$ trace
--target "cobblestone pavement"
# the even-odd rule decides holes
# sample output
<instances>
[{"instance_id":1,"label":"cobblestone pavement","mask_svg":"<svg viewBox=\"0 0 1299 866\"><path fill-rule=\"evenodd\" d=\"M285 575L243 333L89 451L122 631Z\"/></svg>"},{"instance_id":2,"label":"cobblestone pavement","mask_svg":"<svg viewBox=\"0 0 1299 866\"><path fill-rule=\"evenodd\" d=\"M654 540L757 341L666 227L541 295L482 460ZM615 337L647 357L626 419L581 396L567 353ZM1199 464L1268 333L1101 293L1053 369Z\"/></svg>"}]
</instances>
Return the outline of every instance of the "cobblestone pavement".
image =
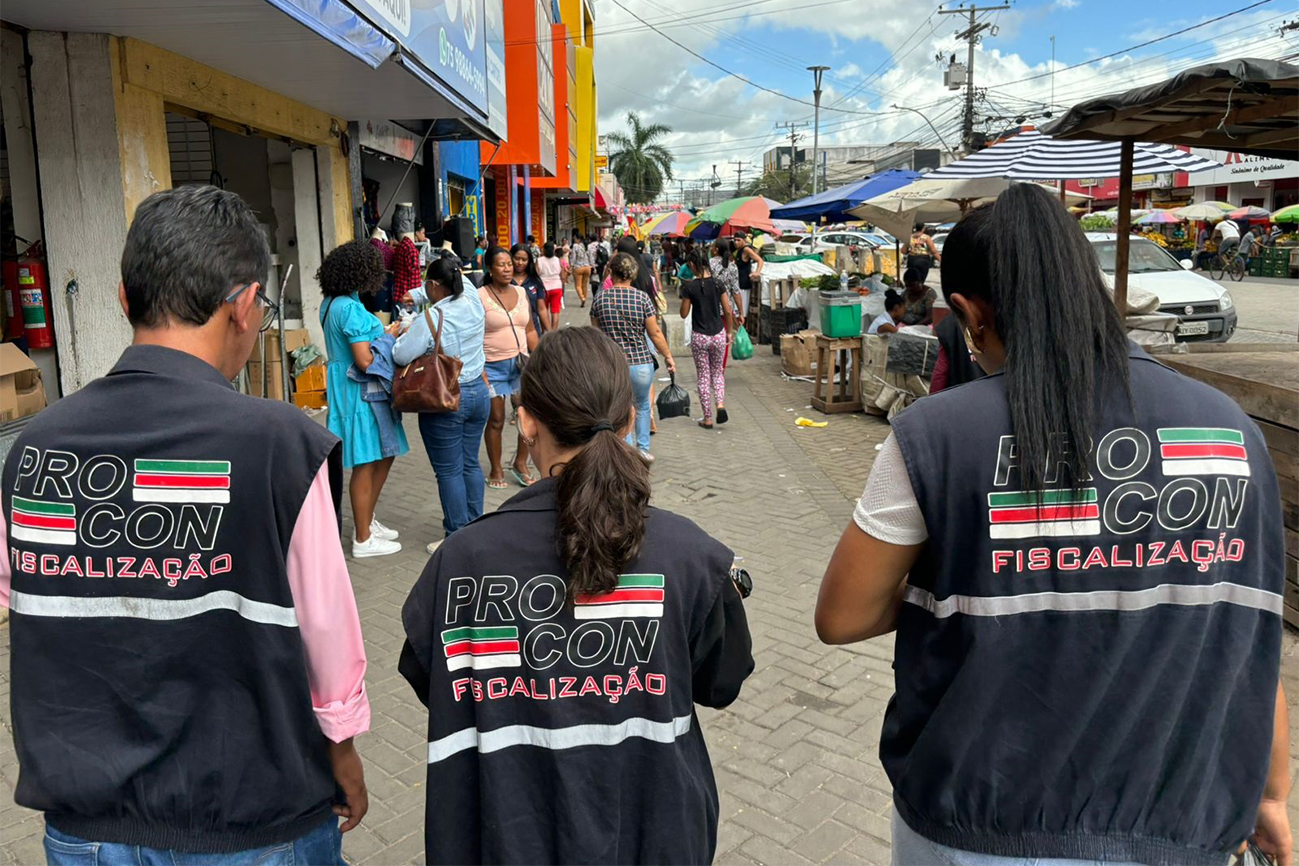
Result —
<instances>
[{"instance_id":1,"label":"cobblestone pavement","mask_svg":"<svg viewBox=\"0 0 1299 866\"><path fill-rule=\"evenodd\" d=\"M890 785L876 757L882 716L893 686L891 637L843 648L821 646L810 622L820 576L888 428L883 420L861 415L834 416L826 429L797 429L793 420L801 414L820 419L808 406L811 385L783 379L768 346L758 346L754 360L732 363L727 381L730 424L708 433L686 418L663 422L654 441L654 503L690 517L741 555L755 580L755 593L747 603L757 666L738 702L726 711L700 711L716 769L722 817L717 858L723 864L889 863ZM406 549L397 556L350 563L370 658L368 686L373 712L372 731L360 739L372 804L365 823L345 837L345 855L356 864L400 864L422 860L426 714L395 669L403 637L398 613L410 586L426 562L423 543L442 534L433 475L411 424L412 453L398 461L379 505L381 520L400 531ZM0 783L0 863L42 863L40 816L11 803L17 765L8 729L8 629L0 628ZM1299 643L1288 634L1286 667L1292 707L1299 692ZM681 383L693 388L693 363L681 357ZM488 491L488 509L498 505L515 491ZM568 319L578 322L583 311L570 310Z\"/></svg>"}]
</instances>

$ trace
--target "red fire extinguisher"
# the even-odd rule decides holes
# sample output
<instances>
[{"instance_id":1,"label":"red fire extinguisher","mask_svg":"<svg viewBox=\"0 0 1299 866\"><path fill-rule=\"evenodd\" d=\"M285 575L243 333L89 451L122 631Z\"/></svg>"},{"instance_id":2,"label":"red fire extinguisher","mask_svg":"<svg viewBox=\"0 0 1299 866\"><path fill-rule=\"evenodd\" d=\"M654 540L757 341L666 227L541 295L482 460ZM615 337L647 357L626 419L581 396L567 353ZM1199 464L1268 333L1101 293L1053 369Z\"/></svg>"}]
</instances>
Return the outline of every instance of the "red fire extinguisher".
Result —
<instances>
[{"instance_id":1,"label":"red fire extinguisher","mask_svg":"<svg viewBox=\"0 0 1299 866\"><path fill-rule=\"evenodd\" d=\"M14 340L23 336L24 332L18 278L18 264L16 258L5 258L2 265L3 273L3 290L5 321L5 340Z\"/></svg>"},{"instance_id":2,"label":"red fire extinguisher","mask_svg":"<svg viewBox=\"0 0 1299 866\"><path fill-rule=\"evenodd\" d=\"M51 348L54 344L52 325L52 309L48 278L40 241L30 246L17 262L17 279L23 326L30 348Z\"/></svg>"}]
</instances>

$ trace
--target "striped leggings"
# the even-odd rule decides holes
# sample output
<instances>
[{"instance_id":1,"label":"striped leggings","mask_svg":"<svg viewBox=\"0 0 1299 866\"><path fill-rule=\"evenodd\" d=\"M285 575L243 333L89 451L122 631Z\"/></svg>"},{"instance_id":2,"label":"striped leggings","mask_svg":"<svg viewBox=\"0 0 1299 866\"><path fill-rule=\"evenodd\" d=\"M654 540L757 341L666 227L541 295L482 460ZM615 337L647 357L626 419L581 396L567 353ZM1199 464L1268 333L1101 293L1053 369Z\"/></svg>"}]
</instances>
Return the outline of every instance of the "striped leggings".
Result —
<instances>
[{"instance_id":1,"label":"striped leggings","mask_svg":"<svg viewBox=\"0 0 1299 866\"><path fill-rule=\"evenodd\" d=\"M694 331L691 337L691 349L697 372L698 389L705 422L711 422L716 404L725 404L725 389L724 358L728 344L725 330L715 335L707 336Z\"/></svg>"}]
</instances>

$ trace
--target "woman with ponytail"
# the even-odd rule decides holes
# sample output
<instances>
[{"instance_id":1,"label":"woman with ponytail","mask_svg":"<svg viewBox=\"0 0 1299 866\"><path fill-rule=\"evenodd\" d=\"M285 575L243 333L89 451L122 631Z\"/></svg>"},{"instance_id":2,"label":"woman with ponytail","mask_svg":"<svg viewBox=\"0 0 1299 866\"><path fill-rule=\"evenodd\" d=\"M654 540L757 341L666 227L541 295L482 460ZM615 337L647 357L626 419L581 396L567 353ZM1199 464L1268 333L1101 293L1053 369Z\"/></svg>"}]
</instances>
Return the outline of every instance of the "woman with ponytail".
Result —
<instances>
[{"instance_id":1,"label":"woman with ponytail","mask_svg":"<svg viewBox=\"0 0 1299 866\"><path fill-rule=\"evenodd\" d=\"M694 704L723 708L734 700L754 664L742 601L752 584L731 577L733 553L685 518L650 507L649 467L622 438L632 427L633 387L621 348L594 328L566 328L543 337L523 374L519 425L544 479L443 542L402 608L406 637L399 668L430 712L425 840L428 863L709 863L714 855L718 817L717 788Z\"/></svg>"},{"instance_id":2,"label":"woman with ponytail","mask_svg":"<svg viewBox=\"0 0 1299 866\"><path fill-rule=\"evenodd\" d=\"M922 399L897 417L823 579L816 611L816 631L826 643L849 643L895 631L895 694L883 721L880 756L894 789L893 862L994 866L1027 862L1224 864L1249 836L1281 864L1290 858L1288 728L1279 675L1284 552L1277 480L1260 431L1229 397L1160 365L1127 339L1093 250L1075 221L1052 195L1027 182L1014 186L958 223L945 244L941 284L969 351L988 376Z\"/></svg>"}]
</instances>

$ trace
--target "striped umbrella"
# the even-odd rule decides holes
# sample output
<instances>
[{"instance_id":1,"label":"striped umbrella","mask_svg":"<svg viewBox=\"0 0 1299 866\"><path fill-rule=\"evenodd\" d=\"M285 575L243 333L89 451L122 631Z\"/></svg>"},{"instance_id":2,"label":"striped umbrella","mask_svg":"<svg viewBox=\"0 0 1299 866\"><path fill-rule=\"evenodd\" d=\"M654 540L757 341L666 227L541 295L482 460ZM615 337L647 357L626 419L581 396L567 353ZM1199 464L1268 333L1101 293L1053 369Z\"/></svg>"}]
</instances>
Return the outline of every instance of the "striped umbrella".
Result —
<instances>
[{"instance_id":1,"label":"striped umbrella","mask_svg":"<svg viewBox=\"0 0 1299 866\"><path fill-rule=\"evenodd\" d=\"M1120 142L1053 139L1034 130L1028 130L1000 143L929 173L927 179L952 178L1004 178L1016 180L1055 179L1076 179L1119 176L1120 172ZM1195 172L1222 167L1219 163L1178 149L1170 145L1137 142L1134 151L1133 174L1144 174L1177 171Z\"/></svg>"},{"instance_id":2,"label":"striped umbrella","mask_svg":"<svg viewBox=\"0 0 1299 866\"><path fill-rule=\"evenodd\" d=\"M1263 208L1255 206L1246 206L1233 210L1227 214L1227 218L1234 220L1246 220L1250 221L1261 220L1265 220L1271 217L1271 212Z\"/></svg>"},{"instance_id":3,"label":"striped umbrella","mask_svg":"<svg viewBox=\"0 0 1299 866\"><path fill-rule=\"evenodd\" d=\"M1286 223L1288 224L1299 223L1299 205L1293 205L1281 209L1272 214L1272 221L1278 223Z\"/></svg>"},{"instance_id":4,"label":"striped umbrella","mask_svg":"<svg viewBox=\"0 0 1299 866\"><path fill-rule=\"evenodd\" d=\"M657 217L643 227L643 237L655 235L662 235L676 237L683 237L685 227L691 219L690 213L686 211L676 211Z\"/></svg>"},{"instance_id":5,"label":"striped umbrella","mask_svg":"<svg viewBox=\"0 0 1299 866\"><path fill-rule=\"evenodd\" d=\"M778 231L771 221L770 209L780 207L782 203L759 196L748 196L728 200L700 212L697 218L699 222L715 224L723 228L722 234L734 233L724 229L749 228L774 233Z\"/></svg>"},{"instance_id":6,"label":"striped umbrella","mask_svg":"<svg viewBox=\"0 0 1299 866\"><path fill-rule=\"evenodd\" d=\"M1189 220L1209 222L1216 222L1225 218L1228 212L1232 210L1233 206L1224 202L1211 201L1189 205L1174 211L1179 215Z\"/></svg>"},{"instance_id":7,"label":"striped umbrella","mask_svg":"<svg viewBox=\"0 0 1299 866\"><path fill-rule=\"evenodd\" d=\"M1185 218L1179 216L1167 210L1156 210L1134 220L1134 223L1140 225L1157 225L1174 224L1185 222Z\"/></svg>"}]
</instances>

